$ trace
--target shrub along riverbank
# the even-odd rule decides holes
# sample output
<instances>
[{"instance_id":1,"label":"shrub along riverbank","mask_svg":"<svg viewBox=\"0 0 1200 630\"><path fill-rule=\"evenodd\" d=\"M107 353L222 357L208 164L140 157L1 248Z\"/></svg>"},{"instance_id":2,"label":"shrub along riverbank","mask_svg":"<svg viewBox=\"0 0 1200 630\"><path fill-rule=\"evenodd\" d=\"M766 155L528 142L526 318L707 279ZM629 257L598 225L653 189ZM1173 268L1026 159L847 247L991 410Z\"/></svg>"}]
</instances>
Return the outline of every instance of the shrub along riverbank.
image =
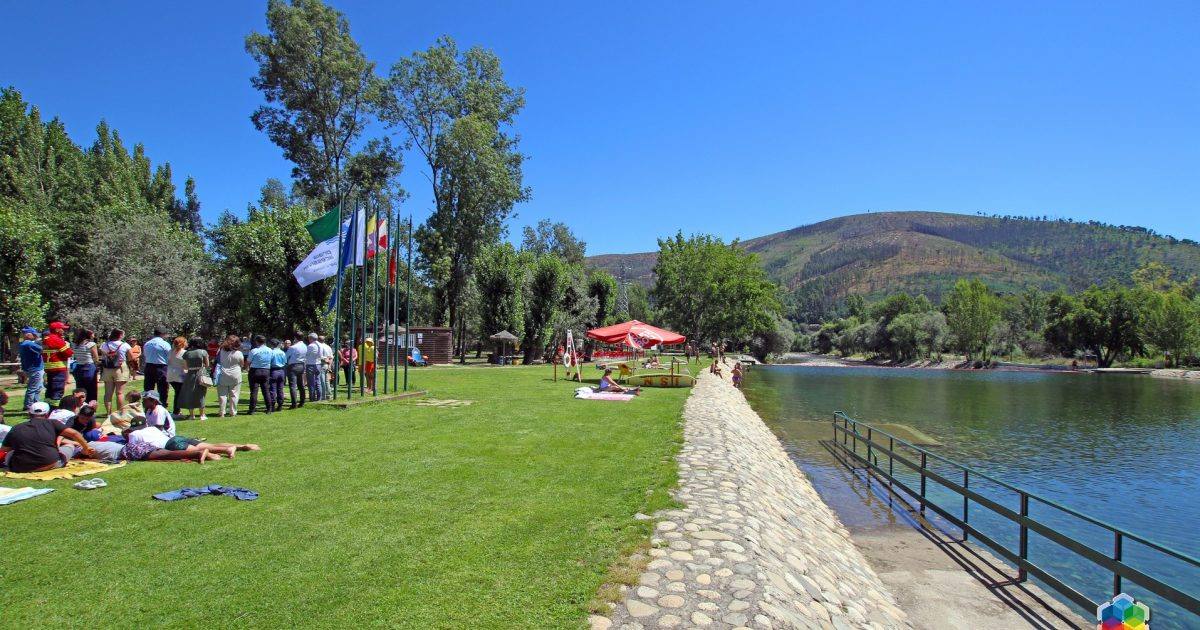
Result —
<instances>
[{"instance_id":1,"label":"shrub along riverbank","mask_svg":"<svg viewBox=\"0 0 1200 630\"><path fill-rule=\"evenodd\" d=\"M264 451L210 464L134 463L104 475L109 487L88 492L73 489L69 481L37 482L0 478L0 486L53 487L54 493L2 508L5 522L0 580L5 586L4 619L11 626L90 625L164 625L349 626L366 622L406 627L578 627L586 617L585 608L619 555L649 537L649 526L632 518L667 506L676 471L674 457L681 437L679 420L688 389L655 389L628 403L573 400L571 382L552 382L549 367L437 368L412 372L412 383L436 398L474 401L465 407L426 407L407 402L372 405L349 411L307 409L217 420L213 404L206 423L181 421L179 433L219 441L258 442ZM209 496L170 504L155 502L152 493L212 483L248 487L263 493L254 503Z\"/></svg>"}]
</instances>

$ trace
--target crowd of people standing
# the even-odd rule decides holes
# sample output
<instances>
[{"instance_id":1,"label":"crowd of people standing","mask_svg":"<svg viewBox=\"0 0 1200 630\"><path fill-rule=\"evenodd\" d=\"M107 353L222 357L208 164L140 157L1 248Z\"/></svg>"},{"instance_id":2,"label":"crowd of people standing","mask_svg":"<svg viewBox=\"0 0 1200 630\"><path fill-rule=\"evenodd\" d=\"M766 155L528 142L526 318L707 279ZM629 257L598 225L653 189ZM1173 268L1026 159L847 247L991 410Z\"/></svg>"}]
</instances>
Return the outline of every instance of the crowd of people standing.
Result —
<instances>
[{"instance_id":1,"label":"crowd of people standing","mask_svg":"<svg viewBox=\"0 0 1200 630\"><path fill-rule=\"evenodd\" d=\"M373 392L375 377L375 346L369 336L356 347L345 341L337 358L323 335L297 333L290 339L268 339L259 334L245 340L231 333L222 341L176 336L172 338L163 327L155 327L144 344L135 338L126 339L125 330L113 329L101 343L93 330L79 329L69 344L66 340L67 325L53 321L44 332L32 327L23 328L19 348L20 370L26 385L23 408L28 411L40 400L57 401L64 397L69 373L88 401L102 401L105 414L114 414L125 399L128 385L141 375L143 391L156 391L158 401L176 416L206 420L205 403L209 387L216 387L219 417L237 416L244 374L249 379L249 415L262 408L265 414L283 410L286 385L288 408L301 407L307 402L331 398L333 370L340 369L351 384L356 376L365 379L364 386Z\"/></svg>"}]
</instances>

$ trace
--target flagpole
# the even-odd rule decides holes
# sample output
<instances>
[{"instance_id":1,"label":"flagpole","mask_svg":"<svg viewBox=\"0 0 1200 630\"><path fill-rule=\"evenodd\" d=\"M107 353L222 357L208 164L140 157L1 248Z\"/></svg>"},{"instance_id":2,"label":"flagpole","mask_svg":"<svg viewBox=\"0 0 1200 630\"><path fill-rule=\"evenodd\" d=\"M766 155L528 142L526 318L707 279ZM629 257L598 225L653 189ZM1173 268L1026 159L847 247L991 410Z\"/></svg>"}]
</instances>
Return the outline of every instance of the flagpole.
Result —
<instances>
[{"instance_id":1,"label":"flagpole","mask_svg":"<svg viewBox=\"0 0 1200 630\"><path fill-rule=\"evenodd\" d=\"M357 283L357 243L351 243L349 253L350 257L349 264L350 277L349 296L350 301L348 314L350 331L349 336L349 342L353 348L356 323L355 298ZM353 203L353 214L352 225L356 226L350 237L357 241L359 232L365 231L365 225L359 225L357 221L359 214L359 200L355 199ZM353 390L353 378L346 378L346 393L347 399L352 398ZM337 358L340 363L340 353ZM340 371L340 364L338 370Z\"/></svg>"},{"instance_id":2,"label":"flagpole","mask_svg":"<svg viewBox=\"0 0 1200 630\"><path fill-rule=\"evenodd\" d=\"M337 279L335 287L335 304L334 308L335 316L334 340L335 344L335 357L338 352L337 348L340 341L341 315L341 304L344 274L343 259L343 239L342 220L345 196L339 192L338 201L338 219L337 223L338 243L338 256ZM334 401L337 397L337 384L335 371L335 380L332 390ZM307 373L303 378L307 379ZM313 393L310 392L310 399Z\"/></svg>"},{"instance_id":3,"label":"flagpole","mask_svg":"<svg viewBox=\"0 0 1200 630\"><path fill-rule=\"evenodd\" d=\"M411 309L412 271L412 238L413 218L410 212L410 219L407 228L407 256L405 304L406 314L405 318L406 340L406 354L404 358L403 388L404 392L408 390L408 368L409 364L407 348L409 340L411 339Z\"/></svg>"},{"instance_id":4,"label":"flagpole","mask_svg":"<svg viewBox=\"0 0 1200 630\"><path fill-rule=\"evenodd\" d=\"M396 223L393 230L395 238L393 242L393 263L397 268L398 274L400 226L399 221L401 221L398 208L395 213L395 219ZM393 283L392 288L392 311L393 337L395 337L395 328L398 324L399 306L398 295L399 297L399 288L398 283ZM392 381L391 392L396 393L399 389L399 359L393 350L392 357ZM407 364L407 358L403 359Z\"/></svg>"},{"instance_id":5,"label":"flagpole","mask_svg":"<svg viewBox=\"0 0 1200 630\"><path fill-rule=\"evenodd\" d=\"M375 211L376 223L376 231L373 237L374 241L375 255L373 259L374 263L372 270L372 283L373 298L372 303L373 309L372 324L372 339L374 343L373 350L376 360L378 356L378 325L380 310L380 296L378 271L380 256L379 243L380 227L378 223L379 215L377 202ZM373 372L371 378L371 389L373 397L378 395L376 379ZM364 378L366 377L365 362L364 358Z\"/></svg>"},{"instance_id":6,"label":"flagpole","mask_svg":"<svg viewBox=\"0 0 1200 630\"><path fill-rule=\"evenodd\" d=\"M363 249L364 253L363 266L363 271L361 325L361 336L355 340L355 349L365 345L365 340L369 333L369 323L371 303L370 282L371 277L370 270L369 241L373 234L364 230L363 239ZM358 382L359 396L365 396L366 390L365 384L366 378L365 373L359 373L356 364L354 369ZM366 225L370 226L370 219L374 217L371 205L371 200L369 193L364 199L364 210L366 221ZM363 360L360 355L358 361Z\"/></svg>"},{"instance_id":7,"label":"flagpole","mask_svg":"<svg viewBox=\"0 0 1200 630\"><path fill-rule=\"evenodd\" d=\"M363 271L362 292L360 296L359 321L359 329L365 339L366 327L366 303L367 291L366 280L367 262L365 258L366 254L367 230L363 228L361 242L364 254L363 265ZM360 397L364 395L363 378L358 378L358 388ZM364 210L364 227L366 224L366 213L369 212L369 204L363 204L367 206ZM355 344L357 340L353 337L350 344Z\"/></svg>"},{"instance_id":8,"label":"flagpole","mask_svg":"<svg viewBox=\"0 0 1200 630\"><path fill-rule=\"evenodd\" d=\"M383 381L385 393L392 391L390 377L394 371L392 367L394 344L394 326L392 322L395 316L394 301L393 297L394 293L391 280L392 260L393 249L395 245L394 233L395 225L393 218L393 209L390 205L388 209L387 263L385 274L386 278L385 289L385 313L384 318L385 334L387 334L390 326L393 337L388 343L388 353L385 357L384 366L384 376ZM377 339L377 349L380 344Z\"/></svg>"},{"instance_id":9,"label":"flagpole","mask_svg":"<svg viewBox=\"0 0 1200 630\"><path fill-rule=\"evenodd\" d=\"M381 306L381 318L383 322L384 337L387 333L388 310L389 304L389 277L390 247L391 243L390 234L391 227L390 217L391 211L389 206L387 213L385 236L384 261L383 296ZM388 369L387 354L383 355L383 361L380 361L380 352L384 345L383 339L377 336L375 340L376 366L376 386L377 394L381 389L383 394L387 394L388 376ZM382 387L379 386L378 374L382 371L383 376L382 381ZM376 329L380 327L377 322Z\"/></svg>"}]
</instances>

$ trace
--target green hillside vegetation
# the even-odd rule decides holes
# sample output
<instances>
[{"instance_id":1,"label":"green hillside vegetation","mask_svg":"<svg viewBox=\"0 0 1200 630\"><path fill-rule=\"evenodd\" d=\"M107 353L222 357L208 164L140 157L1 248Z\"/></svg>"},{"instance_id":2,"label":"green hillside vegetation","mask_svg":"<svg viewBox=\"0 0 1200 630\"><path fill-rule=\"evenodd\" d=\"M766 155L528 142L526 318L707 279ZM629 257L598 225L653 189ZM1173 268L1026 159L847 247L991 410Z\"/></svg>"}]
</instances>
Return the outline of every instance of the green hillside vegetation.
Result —
<instances>
[{"instance_id":1,"label":"green hillside vegetation","mask_svg":"<svg viewBox=\"0 0 1200 630\"><path fill-rule=\"evenodd\" d=\"M1113 281L1128 285L1132 272L1154 261L1173 269L1176 278L1192 279L1200 275L1200 248L1195 241L1159 235L1147 228L1024 217L976 216L928 212L887 212L847 216L745 241L740 246L758 255L770 278L783 288L789 317L797 321L816 322L841 312L846 296L861 295L872 301L898 291L927 296L934 303L940 302L960 278L979 279L995 292L1014 293L1030 288L1074 292ZM588 264L646 285L653 284L653 253L591 257Z\"/></svg>"}]
</instances>

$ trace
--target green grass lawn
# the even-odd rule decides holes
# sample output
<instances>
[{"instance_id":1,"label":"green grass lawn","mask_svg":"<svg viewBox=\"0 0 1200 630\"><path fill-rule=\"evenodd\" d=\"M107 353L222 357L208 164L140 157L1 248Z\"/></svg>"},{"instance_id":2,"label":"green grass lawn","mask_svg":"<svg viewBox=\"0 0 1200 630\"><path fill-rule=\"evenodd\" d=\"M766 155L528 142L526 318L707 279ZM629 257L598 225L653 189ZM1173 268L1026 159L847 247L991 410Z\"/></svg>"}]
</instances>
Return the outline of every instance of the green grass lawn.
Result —
<instances>
[{"instance_id":1,"label":"green grass lawn","mask_svg":"<svg viewBox=\"0 0 1200 630\"><path fill-rule=\"evenodd\" d=\"M667 505L675 476L674 454L681 438L679 419L687 389L656 389L629 403L573 400L571 382L552 382L549 366L504 368L436 368L410 371L411 384L437 398L475 401L470 407L420 407L408 401L376 404L349 410L308 409L221 420L180 422L179 433L216 441L258 442L265 450L210 464L135 462L104 475L110 486L96 491L76 491L69 481L37 482L0 478L3 486L54 487L56 492L0 509L0 584L4 627L85 626L397 626L419 628L460 627L581 627L587 606L612 564L649 535L649 526L632 517ZM163 504L150 498L155 492L211 483L250 487L263 495L254 503L213 496Z\"/></svg>"}]
</instances>

